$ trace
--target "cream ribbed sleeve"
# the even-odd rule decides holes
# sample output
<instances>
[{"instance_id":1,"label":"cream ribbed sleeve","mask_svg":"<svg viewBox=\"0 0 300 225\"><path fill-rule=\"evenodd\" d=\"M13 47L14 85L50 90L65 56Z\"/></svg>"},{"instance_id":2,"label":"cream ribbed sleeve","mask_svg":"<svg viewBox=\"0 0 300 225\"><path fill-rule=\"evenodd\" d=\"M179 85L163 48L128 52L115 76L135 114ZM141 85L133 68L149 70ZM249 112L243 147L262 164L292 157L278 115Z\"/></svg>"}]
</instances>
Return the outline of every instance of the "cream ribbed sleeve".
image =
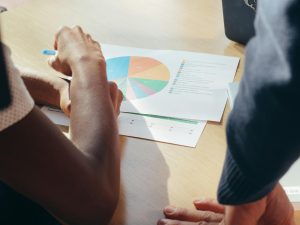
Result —
<instances>
[{"instance_id":1,"label":"cream ribbed sleeve","mask_svg":"<svg viewBox=\"0 0 300 225\"><path fill-rule=\"evenodd\" d=\"M34 106L34 102L26 88L21 78L18 70L13 64L6 50L6 60L9 82L10 90L12 98L12 102L10 106L4 110L0 111L0 132L16 123L21 120L32 110Z\"/></svg>"}]
</instances>

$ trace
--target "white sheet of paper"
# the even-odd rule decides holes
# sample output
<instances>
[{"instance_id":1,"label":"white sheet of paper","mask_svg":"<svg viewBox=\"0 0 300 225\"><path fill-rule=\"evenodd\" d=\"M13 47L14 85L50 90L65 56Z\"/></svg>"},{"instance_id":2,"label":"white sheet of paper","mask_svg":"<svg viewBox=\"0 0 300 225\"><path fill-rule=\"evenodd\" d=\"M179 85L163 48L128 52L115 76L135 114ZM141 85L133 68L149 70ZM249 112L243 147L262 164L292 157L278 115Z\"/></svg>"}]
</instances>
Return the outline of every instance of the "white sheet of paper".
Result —
<instances>
[{"instance_id":1,"label":"white sheet of paper","mask_svg":"<svg viewBox=\"0 0 300 225\"><path fill-rule=\"evenodd\" d=\"M299 174L300 168L300 159L298 159L292 166L285 175L281 178L280 182L287 194L289 198L295 209L296 210L300 210L300 172Z\"/></svg>"},{"instance_id":2,"label":"white sheet of paper","mask_svg":"<svg viewBox=\"0 0 300 225\"><path fill-rule=\"evenodd\" d=\"M233 83L229 83L228 86L228 92L229 102L232 109L234 105L234 101L237 95L239 87L239 82L231 82Z\"/></svg>"},{"instance_id":3,"label":"white sheet of paper","mask_svg":"<svg viewBox=\"0 0 300 225\"><path fill-rule=\"evenodd\" d=\"M195 147L205 127L206 123L205 121L188 121L169 119L156 118L147 116L136 115L128 113L121 113L119 117L119 128L120 134L127 136L135 137L152 140L169 143L191 147Z\"/></svg>"},{"instance_id":4,"label":"white sheet of paper","mask_svg":"<svg viewBox=\"0 0 300 225\"><path fill-rule=\"evenodd\" d=\"M185 119L220 121L224 110L227 98L227 84L233 80L239 62L238 58L182 51L160 50L154 50L126 47L111 45L102 45L102 50L107 62L108 79L116 82L128 100L122 102L121 112L127 112L156 115Z\"/></svg>"},{"instance_id":5,"label":"white sheet of paper","mask_svg":"<svg viewBox=\"0 0 300 225\"><path fill-rule=\"evenodd\" d=\"M206 123L205 121L190 121L178 120L170 118L159 118L147 116L138 115L127 113L121 113L119 117L119 129L120 135L135 137L151 140L186 146L191 147L195 147L205 127ZM54 123L60 125L69 126L70 122L68 117L66 116L59 110L48 107L44 107L40 110Z\"/></svg>"}]
</instances>

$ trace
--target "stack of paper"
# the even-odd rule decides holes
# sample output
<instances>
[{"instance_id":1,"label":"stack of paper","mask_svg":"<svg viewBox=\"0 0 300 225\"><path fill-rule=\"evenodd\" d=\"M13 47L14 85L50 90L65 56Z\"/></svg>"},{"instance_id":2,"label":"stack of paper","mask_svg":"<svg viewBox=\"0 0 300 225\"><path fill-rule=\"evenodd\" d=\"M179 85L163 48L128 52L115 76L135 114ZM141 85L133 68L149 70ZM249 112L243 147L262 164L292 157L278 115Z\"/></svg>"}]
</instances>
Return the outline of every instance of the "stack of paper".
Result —
<instances>
[{"instance_id":1,"label":"stack of paper","mask_svg":"<svg viewBox=\"0 0 300 225\"><path fill-rule=\"evenodd\" d=\"M120 134L122 135L141 138L180 145L192 147L196 146L197 142L205 127L206 123L202 121L198 121L180 120L172 118L163 118L155 116L146 116L127 113L120 113L118 120ZM51 120L56 124L65 126L69 126L70 121L68 117L62 112L60 110L49 107L44 107L41 109L47 116Z\"/></svg>"},{"instance_id":2,"label":"stack of paper","mask_svg":"<svg viewBox=\"0 0 300 225\"><path fill-rule=\"evenodd\" d=\"M171 143L193 147L195 147L200 136L208 120L219 122L223 113L227 99L227 84L233 80L239 62L239 58L196 53L183 51L154 50L108 45L102 45L102 50L106 59L108 80L115 82L124 94L124 100L121 106L121 114L119 120L120 130L120 134L130 136ZM47 115L52 114L45 108L43 110Z\"/></svg>"}]
</instances>

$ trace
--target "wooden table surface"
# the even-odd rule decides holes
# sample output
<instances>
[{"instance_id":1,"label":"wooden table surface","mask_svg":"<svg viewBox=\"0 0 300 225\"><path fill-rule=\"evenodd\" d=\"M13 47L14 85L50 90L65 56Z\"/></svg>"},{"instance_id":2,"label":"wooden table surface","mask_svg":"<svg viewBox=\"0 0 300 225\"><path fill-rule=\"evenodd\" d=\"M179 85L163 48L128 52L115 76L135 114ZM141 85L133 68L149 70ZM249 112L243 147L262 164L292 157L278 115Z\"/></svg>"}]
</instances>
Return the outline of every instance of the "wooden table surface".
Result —
<instances>
[{"instance_id":1,"label":"wooden table surface","mask_svg":"<svg viewBox=\"0 0 300 225\"><path fill-rule=\"evenodd\" d=\"M239 81L244 61L244 47L227 40L224 34L221 0L166 0L162 1L144 0L121 0L117 1L101 0L30 0L21 6L1 15L2 31L2 39L12 48L14 61L23 66L31 67L39 71L56 75L48 66L45 57L41 54L41 50L47 48L51 49L55 33L60 26L65 25L71 26L79 24L97 40L102 43L114 44L147 48L183 50L241 57L241 62L236 77ZM162 217L162 208L166 205L171 204L183 207L193 208L192 201L198 197L215 197L226 149L225 128L228 111L227 106L221 123L208 123L195 149L133 138L121 137L122 153L122 167L121 196L119 205L111 224L116 225L156 224L157 220ZM300 212L295 215L300 225Z\"/></svg>"}]
</instances>

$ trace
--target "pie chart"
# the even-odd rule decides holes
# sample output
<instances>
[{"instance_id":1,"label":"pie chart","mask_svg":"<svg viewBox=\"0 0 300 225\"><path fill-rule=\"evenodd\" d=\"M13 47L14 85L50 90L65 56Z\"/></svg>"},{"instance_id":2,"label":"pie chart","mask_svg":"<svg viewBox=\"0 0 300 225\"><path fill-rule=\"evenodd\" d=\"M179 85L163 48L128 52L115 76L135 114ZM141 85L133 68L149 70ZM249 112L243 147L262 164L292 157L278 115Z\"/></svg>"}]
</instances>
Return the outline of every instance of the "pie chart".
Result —
<instances>
[{"instance_id":1,"label":"pie chart","mask_svg":"<svg viewBox=\"0 0 300 225\"><path fill-rule=\"evenodd\" d=\"M170 78L170 73L167 67L162 63L155 59L147 57L133 56L124 56L120 57L111 58L106 60L107 72L108 80L113 81L117 84L119 88L122 92L124 96L124 100L131 100L144 98L155 94L159 92L166 87Z\"/></svg>"}]
</instances>

